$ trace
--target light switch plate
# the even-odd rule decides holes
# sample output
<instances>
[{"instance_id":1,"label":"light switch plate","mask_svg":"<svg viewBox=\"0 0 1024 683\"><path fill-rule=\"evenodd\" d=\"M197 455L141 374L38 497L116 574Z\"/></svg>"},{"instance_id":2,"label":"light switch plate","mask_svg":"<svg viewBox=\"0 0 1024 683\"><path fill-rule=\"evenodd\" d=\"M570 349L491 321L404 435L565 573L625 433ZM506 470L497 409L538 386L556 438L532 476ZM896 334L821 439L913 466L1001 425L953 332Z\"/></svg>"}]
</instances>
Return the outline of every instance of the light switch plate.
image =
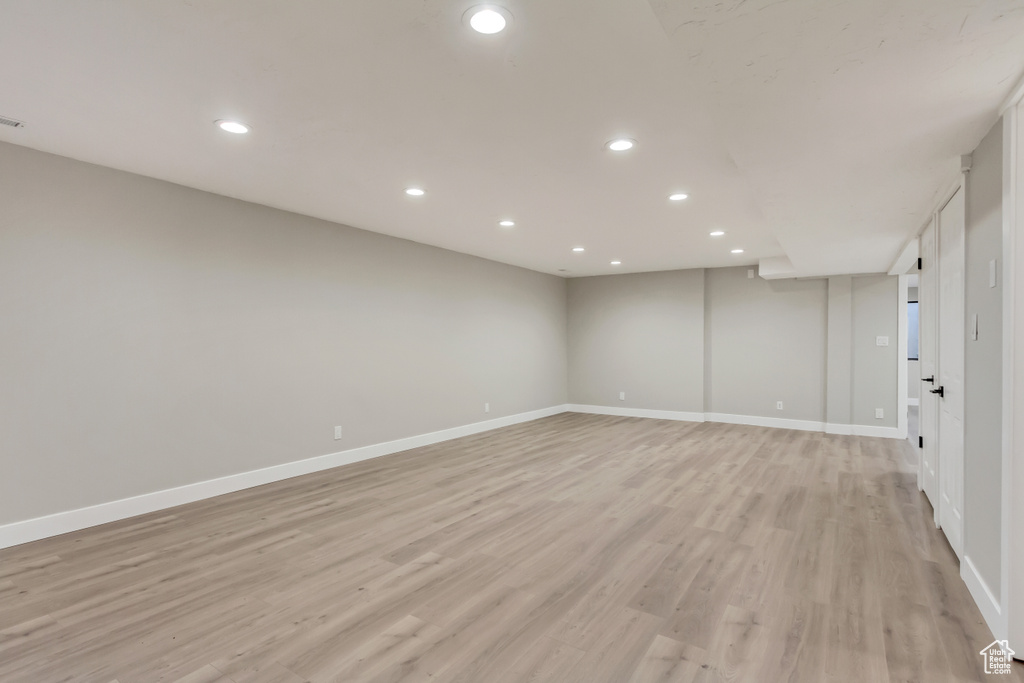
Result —
<instances>
[{"instance_id":1,"label":"light switch plate","mask_svg":"<svg viewBox=\"0 0 1024 683\"><path fill-rule=\"evenodd\" d=\"M994 289L997 285L997 261L998 260L994 259L989 262L989 287Z\"/></svg>"},{"instance_id":2,"label":"light switch plate","mask_svg":"<svg viewBox=\"0 0 1024 683\"><path fill-rule=\"evenodd\" d=\"M876 336L876 346L883 347L887 347L889 344L889 338L886 336Z\"/></svg>"}]
</instances>

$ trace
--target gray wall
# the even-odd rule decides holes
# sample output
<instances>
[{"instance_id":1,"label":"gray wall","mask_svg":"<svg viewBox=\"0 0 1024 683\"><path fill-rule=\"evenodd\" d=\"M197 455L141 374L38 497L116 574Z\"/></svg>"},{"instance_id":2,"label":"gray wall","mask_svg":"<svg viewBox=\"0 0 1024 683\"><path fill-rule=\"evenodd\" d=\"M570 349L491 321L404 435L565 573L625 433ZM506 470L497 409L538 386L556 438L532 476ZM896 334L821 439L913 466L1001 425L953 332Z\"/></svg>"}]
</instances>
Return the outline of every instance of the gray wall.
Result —
<instances>
[{"instance_id":1,"label":"gray wall","mask_svg":"<svg viewBox=\"0 0 1024 683\"><path fill-rule=\"evenodd\" d=\"M965 307L968 333L965 343L965 394L964 437L965 474L964 489L965 552L998 599L1001 587L1001 551L1002 309L1002 288L998 279L996 288L989 288L989 261L997 259L997 278L1002 277L1002 121L998 121L974 153L972 170L967 178L966 217ZM969 337L974 314L979 317L979 333L977 341Z\"/></svg>"},{"instance_id":2,"label":"gray wall","mask_svg":"<svg viewBox=\"0 0 1024 683\"><path fill-rule=\"evenodd\" d=\"M748 267L707 269L705 282L709 373L708 412L824 422L828 297L826 280L765 280L759 277L747 278ZM778 400L784 401L784 411L775 409Z\"/></svg>"},{"instance_id":3,"label":"gray wall","mask_svg":"<svg viewBox=\"0 0 1024 683\"><path fill-rule=\"evenodd\" d=\"M828 278L828 327L826 422L830 425L852 425L852 372L853 362L852 355L853 319L852 276L847 275Z\"/></svg>"},{"instance_id":4,"label":"gray wall","mask_svg":"<svg viewBox=\"0 0 1024 683\"><path fill-rule=\"evenodd\" d=\"M564 403L566 399L566 283L561 279L0 143L0 378L0 524L12 522L245 471ZM344 439L333 440L333 425L344 426Z\"/></svg>"},{"instance_id":5,"label":"gray wall","mask_svg":"<svg viewBox=\"0 0 1024 683\"><path fill-rule=\"evenodd\" d=\"M676 271L570 279L568 283L568 354L570 403L693 412L703 412L704 296L702 270ZM620 392L625 392L626 401L619 400Z\"/></svg>"},{"instance_id":6,"label":"gray wall","mask_svg":"<svg viewBox=\"0 0 1024 683\"><path fill-rule=\"evenodd\" d=\"M899 359L898 332L898 316L899 294L897 278L883 275L852 278L852 368L851 377L852 399L852 424L894 428L897 424ZM876 346L877 336L888 336L888 346ZM875 408L883 409L884 419L875 418Z\"/></svg>"},{"instance_id":7,"label":"gray wall","mask_svg":"<svg viewBox=\"0 0 1024 683\"><path fill-rule=\"evenodd\" d=\"M740 267L573 279L569 283L569 332L570 402L583 404L799 420L843 426L896 427L898 396L898 279L890 276L841 276L825 279L769 281L748 277L749 267ZM889 347L876 347L876 336L889 336ZM875 419L875 408L883 408L885 419ZM627 401L618 401L619 391L626 391ZM703 369L703 402L699 393Z\"/></svg>"}]
</instances>

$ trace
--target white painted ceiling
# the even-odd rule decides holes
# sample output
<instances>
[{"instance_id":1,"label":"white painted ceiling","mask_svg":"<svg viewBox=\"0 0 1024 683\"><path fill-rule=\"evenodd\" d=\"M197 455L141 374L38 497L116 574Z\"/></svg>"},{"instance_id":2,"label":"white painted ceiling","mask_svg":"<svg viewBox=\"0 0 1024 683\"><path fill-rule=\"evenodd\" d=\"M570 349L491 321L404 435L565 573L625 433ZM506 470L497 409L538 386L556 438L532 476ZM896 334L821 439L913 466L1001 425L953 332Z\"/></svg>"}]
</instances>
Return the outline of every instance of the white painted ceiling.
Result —
<instances>
[{"instance_id":1,"label":"white painted ceiling","mask_svg":"<svg viewBox=\"0 0 1024 683\"><path fill-rule=\"evenodd\" d=\"M460 20L475 0L2 0L0 15L0 114L28 122L23 130L0 127L1 140L533 269L568 276L755 263L762 257L788 256L801 276L885 271L959 169L958 156L976 147L1024 69L1024 4L1019 0L513 0L502 3L515 17L510 29L493 37L473 33ZM254 128L248 137L229 136L212 126L220 118L238 118ZM635 151L611 153L602 144L619 135L637 139ZM402 189L421 184L428 195L410 200ZM668 202L672 191L689 192L686 203ZM496 226L505 217L518 222L512 230Z\"/></svg>"}]
</instances>

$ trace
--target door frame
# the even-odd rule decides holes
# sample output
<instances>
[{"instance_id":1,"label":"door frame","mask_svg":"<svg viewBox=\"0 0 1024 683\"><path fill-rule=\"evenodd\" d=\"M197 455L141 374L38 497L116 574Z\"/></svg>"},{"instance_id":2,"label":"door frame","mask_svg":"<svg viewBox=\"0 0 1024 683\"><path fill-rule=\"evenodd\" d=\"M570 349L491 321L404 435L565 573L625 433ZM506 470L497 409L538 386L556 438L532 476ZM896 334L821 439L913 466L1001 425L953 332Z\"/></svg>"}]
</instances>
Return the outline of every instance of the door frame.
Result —
<instances>
[{"instance_id":1,"label":"door frame","mask_svg":"<svg viewBox=\"0 0 1024 683\"><path fill-rule=\"evenodd\" d=\"M924 393L935 387L934 382L926 389L921 381L920 386L920 394L918 418L919 424L919 434L925 445L919 455L918 480L918 489L925 493L933 509L933 522L938 529L940 517L939 474L941 463L938 458L938 417L931 412L937 412L937 399ZM923 363L927 360L932 366L932 374L937 376L938 354L938 289L937 284L939 279L938 242L938 210L935 210L919 234L921 258L929 262L929 268L935 268L931 287L926 290L923 274L919 273L919 302L923 301L931 312L929 316L919 316L919 350L927 346L921 341L926 339L931 348L931 357L921 360L923 376ZM935 474L932 495L927 495L925 483L925 448L934 463ZM924 252L924 233L932 230L931 249L928 253ZM931 408L929 426L935 427L925 434L925 408ZM956 191L955 189L941 206L944 206Z\"/></svg>"},{"instance_id":2,"label":"door frame","mask_svg":"<svg viewBox=\"0 0 1024 683\"><path fill-rule=\"evenodd\" d=\"M942 528L962 567L966 546L965 494L966 462L965 442L963 427L966 405L961 395L959 416L961 441L959 449L961 467L959 487L961 500L954 501L954 508L959 504L960 514L956 529L951 529L959 543L959 548L954 546L952 540L941 523L943 517L942 513L955 514L943 505L943 473L947 478L951 472L941 456L943 399L936 401L939 420L936 425L937 459L937 472L939 487L937 514L937 525ZM961 310L953 312L952 320L960 337L961 348L965 350L967 326L966 321L966 246L968 202L967 193L967 176L971 165L962 163L960 181L936 212L936 259L939 283L944 276L941 268L943 248L941 214L957 194L961 193L962 213L959 217L962 225L959 248L961 261L960 267L964 280L960 290ZM942 341L943 319L951 313L943 310L940 285L936 294L937 301L936 312L936 384L942 385L941 378L945 371L942 365ZM960 367L961 391L965 384L965 352L961 351Z\"/></svg>"}]
</instances>

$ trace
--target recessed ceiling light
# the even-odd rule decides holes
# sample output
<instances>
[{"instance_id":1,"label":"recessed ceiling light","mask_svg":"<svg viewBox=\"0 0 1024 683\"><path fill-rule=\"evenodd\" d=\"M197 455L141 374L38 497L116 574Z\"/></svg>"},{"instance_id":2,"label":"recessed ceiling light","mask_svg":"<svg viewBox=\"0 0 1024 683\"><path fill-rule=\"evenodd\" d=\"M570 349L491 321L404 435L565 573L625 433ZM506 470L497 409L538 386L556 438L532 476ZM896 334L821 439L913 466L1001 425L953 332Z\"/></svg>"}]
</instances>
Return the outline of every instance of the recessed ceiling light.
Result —
<instances>
[{"instance_id":1,"label":"recessed ceiling light","mask_svg":"<svg viewBox=\"0 0 1024 683\"><path fill-rule=\"evenodd\" d=\"M511 227L515 226L515 222L511 220L503 220L499 222L499 225L503 227Z\"/></svg>"},{"instance_id":2,"label":"recessed ceiling light","mask_svg":"<svg viewBox=\"0 0 1024 683\"><path fill-rule=\"evenodd\" d=\"M404 191L407 195L416 197L425 195L424 189L412 187L414 188L408 188Z\"/></svg>"},{"instance_id":3,"label":"recessed ceiling light","mask_svg":"<svg viewBox=\"0 0 1024 683\"><path fill-rule=\"evenodd\" d=\"M621 265L622 262L619 260L614 260L610 262L611 265L616 266Z\"/></svg>"},{"instance_id":4,"label":"recessed ceiling light","mask_svg":"<svg viewBox=\"0 0 1024 683\"><path fill-rule=\"evenodd\" d=\"M499 33L505 29L512 19L511 14L503 7L492 5L479 5L468 10L464 15L464 21L474 30L480 33L488 35Z\"/></svg>"},{"instance_id":5,"label":"recessed ceiling light","mask_svg":"<svg viewBox=\"0 0 1024 683\"><path fill-rule=\"evenodd\" d=\"M621 151L626 151L632 149L636 144L635 140L624 138L620 138L608 142L606 145L609 150L620 152Z\"/></svg>"},{"instance_id":6,"label":"recessed ceiling light","mask_svg":"<svg viewBox=\"0 0 1024 683\"><path fill-rule=\"evenodd\" d=\"M731 253L735 254L739 254L744 252L744 250L742 249L733 249L732 248Z\"/></svg>"},{"instance_id":7,"label":"recessed ceiling light","mask_svg":"<svg viewBox=\"0 0 1024 683\"><path fill-rule=\"evenodd\" d=\"M709 235L713 237L717 237L724 236L725 232L720 230L716 230L709 233Z\"/></svg>"},{"instance_id":8,"label":"recessed ceiling light","mask_svg":"<svg viewBox=\"0 0 1024 683\"><path fill-rule=\"evenodd\" d=\"M219 128L227 132L238 134L245 134L249 132L250 128L241 122L229 120L218 120L214 122Z\"/></svg>"},{"instance_id":9,"label":"recessed ceiling light","mask_svg":"<svg viewBox=\"0 0 1024 683\"><path fill-rule=\"evenodd\" d=\"M684 193L674 193L669 196L669 200L674 201L681 201L687 199L688 195Z\"/></svg>"},{"instance_id":10,"label":"recessed ceiling light","mask_svg":"<svg viewBox=\"0 0 1024 683\"><path fill-rule=\"evenodd\" d=\"M575 247L571 250L574 252L579 253L586 251L584 247L581 247L577 246L579 247Z\"/></svg>"}]
</instances>

